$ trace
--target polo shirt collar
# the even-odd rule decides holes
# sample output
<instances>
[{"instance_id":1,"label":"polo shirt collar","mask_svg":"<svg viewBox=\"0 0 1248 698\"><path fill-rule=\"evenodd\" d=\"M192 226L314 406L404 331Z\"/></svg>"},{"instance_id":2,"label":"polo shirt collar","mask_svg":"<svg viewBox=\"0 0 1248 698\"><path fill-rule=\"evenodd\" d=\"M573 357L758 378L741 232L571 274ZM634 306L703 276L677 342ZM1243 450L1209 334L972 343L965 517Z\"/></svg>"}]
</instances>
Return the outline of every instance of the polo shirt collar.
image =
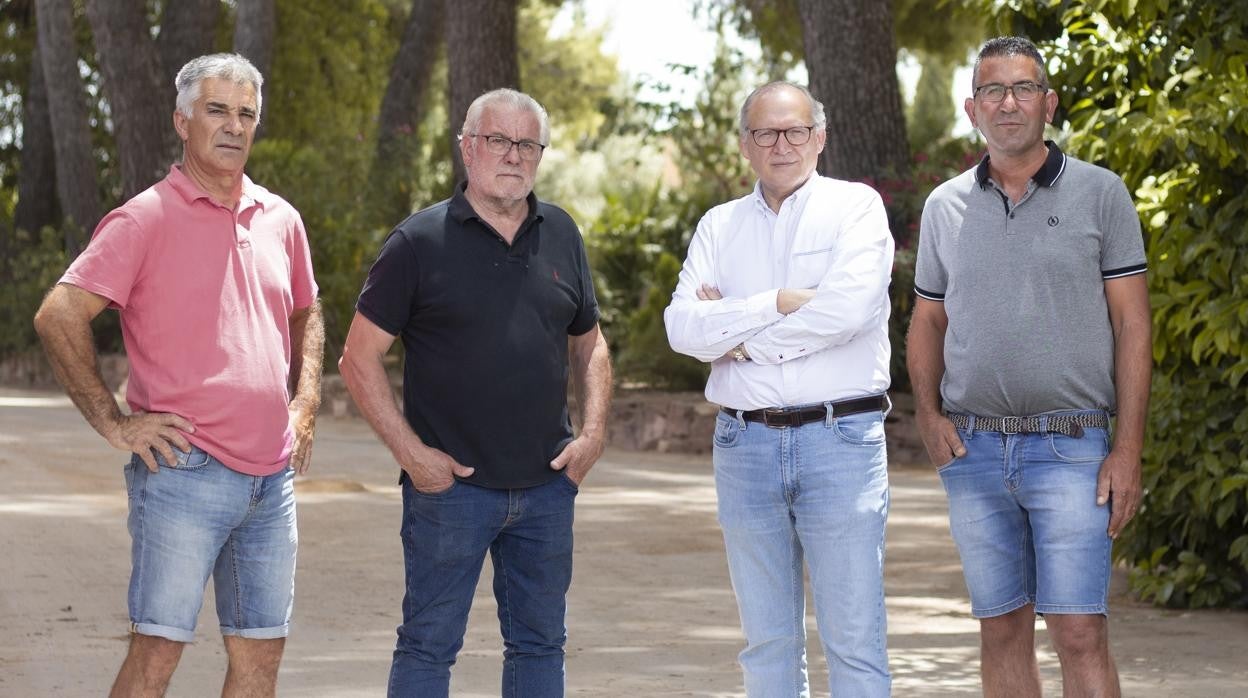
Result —
<instances>
[{"instance_id":1,"label":"polo shirt collar","mask_svg":"<svg viewBox=\"0 0 1248 698\"><path fill-rule=\"evenodd\" d=\"M203 199L214 205L221 206L214 199L187 175L183 172L179 164L175 163L171 167L167 179L172 187L182 198L188 204L200 199ZM264 207L262 189L254 184L244 173L243 177L242 194L240 198L238 209L242 211L254 205Z\"/></svg>"},{"instance_id":2,"label":"polo shirt collar","mask_svg":"<svg viewBox=\"0 0 1248 698\"><path fill-rule=\"evenodd\" d=\"M472 219L483 220L472 207L466 196L467 181L457 186L449 203L448 212L452 218L461 225ZM528 212L524 221L520 226L520 230L526 229L530 224L543 218L537 211L538 199L531 190L526 198Z\"/></svg>"},{"instance_id":3,"label":"polo shirt collar","mask_svg":"<svg viewBox=\"0 0 1248 698\"><path fill-rule=\"evenodd\" d=\"M1066 156L1055 142L1047 139L1045 143L1048 147L1048 154L1042 166L1032 175L1031 179L1041 186L1052 187L1058 180L1064 171L1066 164ZM989 187L989 155L985 154L976 168L975 173L975 178L981 189Z\"/></svg>"}]
</instances>

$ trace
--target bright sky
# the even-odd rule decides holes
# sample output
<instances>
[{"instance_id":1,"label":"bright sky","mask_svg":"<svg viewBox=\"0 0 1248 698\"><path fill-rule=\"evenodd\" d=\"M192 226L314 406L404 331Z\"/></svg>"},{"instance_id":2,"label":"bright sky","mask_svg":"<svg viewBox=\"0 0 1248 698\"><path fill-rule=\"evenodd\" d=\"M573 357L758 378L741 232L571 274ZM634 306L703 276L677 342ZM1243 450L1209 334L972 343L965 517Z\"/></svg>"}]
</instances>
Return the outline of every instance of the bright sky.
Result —
<instances>
[{"instance_id":1,"label":"bright sky","mask_svg":"<svg viewBox=\"0 0 1248 698\"><path fill-rule=\"evenodd\" d=\"M706 66L714 56L716 34L706 27L705 18L694 18L694 0L583 0L587 18L590 26L607 25L608 29L603 49L618 56L620 66L633 79L656 79L669 83L679 94L686 93L690 100L699 88L697 81L670 72L669 63Z\"/></svg>"}]
</instances>

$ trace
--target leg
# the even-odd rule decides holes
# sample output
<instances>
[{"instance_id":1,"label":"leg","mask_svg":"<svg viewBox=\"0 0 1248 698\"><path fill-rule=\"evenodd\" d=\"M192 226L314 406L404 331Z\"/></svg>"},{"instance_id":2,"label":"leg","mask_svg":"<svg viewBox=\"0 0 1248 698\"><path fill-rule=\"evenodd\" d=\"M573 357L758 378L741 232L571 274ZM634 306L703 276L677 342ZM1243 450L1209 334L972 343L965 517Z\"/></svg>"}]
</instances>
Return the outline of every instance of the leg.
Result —
<instances>
[{"instance_id":1,"label":"leg","mask_svg":"<svg viewBox=\"0 0 1248 698\"><path fill-rule=\"evenodd\" d=\"M789 508L789 485L791 481L791 429L771 429L761 424L745 423L722 413L717 417L713 456L718 504L718 519L723 532L732 584L747 645L738 657L743 670L746 692L752 698L809 696L805 647L805 601L802 572L803 556Z\"/></svg>"},{"instance_id":2,"label":"leg","mask_svg":"<svg viewBox=\"0 0 1248 698\"><path fill-rule=\"evenodd\" d=\"M206 581L235 521L245 513L248 501L229 470L198 448L187 454L179 453L176 462L167 463L158 455L159 471L151 474L136 455L125 469L129 506L128 526L132 539L132 569L128 597L132 634L129 651L113 688L113 696L162 695L179 660L185 643L192 641Z\"/></svg>"},{"instance_id":3,"label":"leg","mask_svg":"<svg viewBox=\"0 0 1248 698\"><path fill-rule=\"evenodd\" d=\"M1039 698L1041 694L1040 678L1034 650L1034 635L1035 615L1032 606L1028 605L1002 615L981 619L981 673L985 698Z\"/></svg>"},{"instance_id":4,"label":"leg","mask_svg":"<svg viewBox=\"0 0 1248 698\"><path fill-rule=\"evenodd\" d=\"M490 548L494 567L494 590L505 649L501 693L504 698L559 698L564 695L564 660L566 595L572 579L574 500L577 488L561 473L549 483L529 488L511 490L513 516Z\"/></svg>"},{"instance_id":5,"label":"leg","mask_svg":"<svg viewBox=\"0 0 1248 698\"><path fill-rule=\"evenodd\" d=\"M449 695L450 669L462 644L472 600L488 548L500 529L507 513L507 493L457 482L447 491L430 495L417 492L403 476L403 517L401 534L404 554L406 591L403 602L403 622L400 626L389 679L389 695L398 698L413 696L444 698Z\"/></svg>"},{"instance_id":6,"label":"leg","mask_svg":"<svg viewBox=\"0 0 1248 698\"><path fill-rule=\"evenodd\" d=\"M950 528L959 551L974 616L981 620L981 672L986 696L1038 696L1041 688L1034 653L1035 554L1028 511L1018 502L1019 481L1025 480L1020 468L1019 437L992 432L958 430L968 453L938 470L949 498Z\"/></svg>"},{"instance_id":7,"label":"leg","mask_svg":"<svg viewBox=\"0 0 1248 698\"><path fill-rule=\"evenodd\" d=\"M180 659L185 643L134 633L131 637L129 650L110 692L110 698L139 698L164 696L173 673Z\"/></svg>"},{"instance_id":8,"label":"leg","mask_svg":"<svg viewBox=\"0 0 1248 698\"><path fill-rule=\"evenodd\" d=\"M1112 545L1107 533L1110 506L1096 506L1095 497L1097 474L1108 449L1108 435L1105 430L1088 428L1080 439L1055 434L1033 437L1029 446L1025 484L1019 493L1027 507L1034 531L1037 562L1036 611L1043 614L1062 666L1064 693L1068 696L1118 696L1118 675L1109 651L1107 605Z\"/></svg>"},{"instance_id":9,"label":"leg","mask_svg":"<svg viewBox=\"0 0 1248 698\"><path fill-rule=\"evenodd\" d=\"M1109 650L1107 616L1051 614L1045 616L1049 634L1061 662L1063 681L1063 695L1069 698L1117 698L1121 695L1116 667Z\"/></svg>"},{"instance_id":10,"label":"leg","mask_svg":"<svg viewBox=\"0 0 1248 698\"><path fill-rule=\"evenodd\" d=\"M270 698L276 695L277 674L285 643L285 638L259 640L233 636L223 636L228 658L228 667L222 694L226 698Z\"/></svg>"},{"instance_id":11,"label":"leg","mask_svg":"<svg viewBox=\"0 0 1248 698\"><path fill-rule=\"evenodd\" d=\"M883 417L879 412L843 416L822 424L809 424L796 430L798 465L793 507L799 539L809 565L818 629L829 671L829 691L833 695L889 697L892 681L888 665L883 576L885 526L889 505L888 479Z\"/></svg>"},{"instance_id":12,"label":"leg","mask_svg":"<svg viewBox=\"0 0 1248 698\"><path fill-rule=\"evenodd\" d=\"M214 580L218 617L229 660L223 692L224 696L273 696L276 691L277 674L292 613L297 545L297 525L292 470L288 469L263 478L248 477L251 482L248 514L231 533L216 562Z\"/></svg>"}]
</instances>

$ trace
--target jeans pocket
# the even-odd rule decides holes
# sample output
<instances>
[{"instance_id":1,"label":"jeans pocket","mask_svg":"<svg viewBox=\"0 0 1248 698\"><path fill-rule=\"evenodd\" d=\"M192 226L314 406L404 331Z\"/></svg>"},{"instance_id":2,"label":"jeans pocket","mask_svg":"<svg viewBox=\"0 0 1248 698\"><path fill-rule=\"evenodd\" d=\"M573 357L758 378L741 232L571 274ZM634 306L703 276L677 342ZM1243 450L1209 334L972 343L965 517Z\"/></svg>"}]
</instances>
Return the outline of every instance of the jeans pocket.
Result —
<instances>
[{"instance_id":1,"label":"jeans pocket","mask_svg":"<svg viewBox=\"0 0 1248 698\"><path fill-rule=\"evenodd\" d=\"M413 492L417 495L426 498L441 498L447 496L459 484L459 480L453 480L449 486L443 489L434 491L427 491L417 488L413 482L412 487Z\"/></svg>"},{"instance_id":2,"label":"jeans pocket","mask_svg":"<svg viewBox=\"0 0 1248 698\"><path fill-rule=\"evenodd\" d=\"M936 468L937 474L946 470L956 463L961 457L955 456L944 464L940 465Z\"/></svg>"},{"instance_id":3,"label":"jeans pocket","mask_svg":"<svg viewBox=\"0 0 1248 698\"><path fill-rule=\"evenodd\" d=\"M717 416L713 440L714 446L718 448L731 448L737 445L740 439L741 431L741 426L738 420L735 416L731 416L721 411Z\"/></svg>"},{"instance_id":4,"label":"jeans pocket","mask_svg":"<svg viewBox=\"0 0 1248 698\"><path fill-rule=\"evenodd\" d=\"M1073 463L1098 462L1104 460L1108 453L1108 437L1105 429L1091 428L1085 428L1083 436L1079 438L1067 436L1063 434L1052 432L1048 433L1048 442L1054 457L1059 461Z\"/></svg>"},{"instance_id":5,"label":"jeans pocket","mask_svg":"<svg viewBox=\"0 0 1248 698\"><path fill-rule=\"evenodd\" d=\"M882 413L876 412L869 412L838 417L833 420L832 428L841 440L854 445L867 445L876 446L885 442L884 423Z\"/></svg>"},{"instance_id":6,"label":"jeans pocket","mask_svg":"<svg viewBox=\"0 0 1248 698\"><path fill-rule=\"evenodd\" d=\"M192 445L190 452L184 452L173 446L174 462L167 461L159 451L152 450L159 468L166 468L183 471L191 471L201 469L207 465L212 458L206 451ZM144 465L136 454L132 461L137 460L136 467Z\"/></svg>"},{"instance_id":7,"label":"jeans pocket","mask_svg":"<svg viewBox=\"0 0 1248 698\"><path fill-rule=\"evenodd\" d=\"M580 486L570 477L565 469L559 472L560 477L571 491L574 495L579 492Z\"/></svg>"}]
</instances>

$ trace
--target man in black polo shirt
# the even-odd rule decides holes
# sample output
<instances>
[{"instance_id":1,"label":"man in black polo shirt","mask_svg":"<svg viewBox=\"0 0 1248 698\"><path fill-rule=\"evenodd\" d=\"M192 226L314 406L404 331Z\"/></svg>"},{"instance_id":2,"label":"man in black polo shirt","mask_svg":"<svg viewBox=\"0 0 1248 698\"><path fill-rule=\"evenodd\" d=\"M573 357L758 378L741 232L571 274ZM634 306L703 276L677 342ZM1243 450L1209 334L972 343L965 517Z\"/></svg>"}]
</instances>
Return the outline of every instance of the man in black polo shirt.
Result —
<instances>
[{"instance_id":1,"label":"man in black polo shirt","mask_svg":"<svg viewBox=\"0 0 1248 698\"><path fill-rule=\"evenodd\" d=\"M401 465L406 593L389 683L390 696L445 696L486 551L491 554L499 619L505 645L502 692L506 696L562 696L565 598L571 581L573 503L579 485L602 451L612 381L607 345L599 329L596 298L579 230L565 211L536 199L531 188L550 132L546 111L528 95L502 88L479 96L468 109L459 144L469 177L452 198L410 216L391 233L366 279L339 365L354 401ZM382 359L399 334L406 352L403 414L392 399ZM566 400L569 367L577 387L583 427L573 435Z\"/></svg>"}]
</instances>

